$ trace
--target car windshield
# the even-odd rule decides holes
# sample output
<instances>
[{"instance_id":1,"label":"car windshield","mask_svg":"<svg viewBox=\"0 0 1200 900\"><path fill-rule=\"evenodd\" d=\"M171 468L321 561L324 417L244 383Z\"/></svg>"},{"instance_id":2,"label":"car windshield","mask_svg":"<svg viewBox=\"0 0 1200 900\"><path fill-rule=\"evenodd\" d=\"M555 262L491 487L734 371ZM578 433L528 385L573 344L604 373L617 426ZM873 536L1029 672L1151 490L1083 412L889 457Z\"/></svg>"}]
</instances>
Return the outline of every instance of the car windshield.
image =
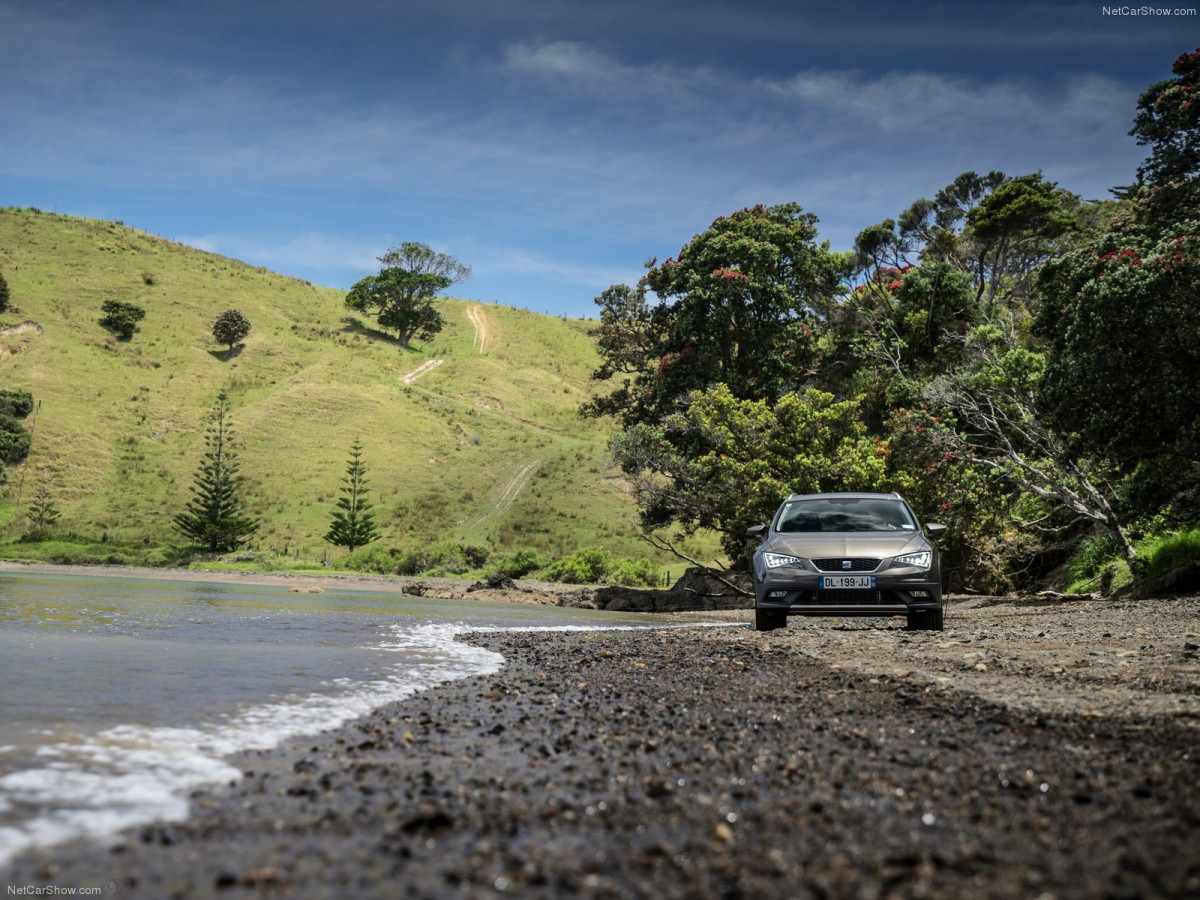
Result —
<instances>
[{"instance_id":1,"label":"car windshield","mask_svg":"<svg viewBox=\"0 0 1200 900\"><path fill-rule=\"evenodd\" d=\"M783 533L802 533L823 532L828 533L916 531L917 525L903 501L883 498L822 498L785 502L777 520L776 531Z\"/></svg>"}]
</instances>

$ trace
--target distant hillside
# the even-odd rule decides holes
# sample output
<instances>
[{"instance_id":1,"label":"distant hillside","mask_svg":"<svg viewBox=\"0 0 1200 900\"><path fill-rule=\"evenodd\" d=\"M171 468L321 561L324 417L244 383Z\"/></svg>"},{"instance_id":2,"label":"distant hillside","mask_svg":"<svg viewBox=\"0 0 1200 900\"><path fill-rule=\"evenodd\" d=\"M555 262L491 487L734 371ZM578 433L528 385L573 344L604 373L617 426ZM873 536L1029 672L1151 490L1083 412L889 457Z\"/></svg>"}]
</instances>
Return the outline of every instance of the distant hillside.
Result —
<instances>
[{"instance_id":1,"label":"distant hillside","mask_svg":"<svg viewBox=\"0 0 1200 900\"><path fill-rule=\"evenodd\" d=\"M62 512L61 530L125 540L177 540L169 523L186 501L201 452L204 422L220 389L230 391L252 513L263 520L257 543L319 557L329 546L322 541L353 437L360 435L385 545L414 546L435 540L462 539L504 552L524 546L561 553L594 543L622 556L648 556L648 546L637 538L634 507L618 475L603 462L611 425L578 417L597 358L585 324L504 307L452 299L439 301L447 328L431 342L407 351L363 318L344 309L342 293L180 245L118 224L10 208L0 210L0 268L11 288L13 308L0 316L0 386L29 389L41 404L24 486L26 498L41 472ZM133 302L147 309L139 331L129 343L115 341L98 323L101 304L109 299ZM253 324L244 349L230 359L210 335L213 319L230 306L241 310ZM12 506L16 472L2 496Z\"/></svg>"}]
</instances>

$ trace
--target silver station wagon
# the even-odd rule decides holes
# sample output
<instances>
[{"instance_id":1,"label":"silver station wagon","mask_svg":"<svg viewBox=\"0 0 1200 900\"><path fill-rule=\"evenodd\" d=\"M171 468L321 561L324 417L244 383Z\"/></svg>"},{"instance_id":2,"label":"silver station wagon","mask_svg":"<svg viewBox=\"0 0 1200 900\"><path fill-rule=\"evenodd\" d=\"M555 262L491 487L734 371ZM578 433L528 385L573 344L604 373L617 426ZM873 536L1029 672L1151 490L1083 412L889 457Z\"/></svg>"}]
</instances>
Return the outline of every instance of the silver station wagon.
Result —
<instances>
[{"instance_id":1,"label":"silver station wagon","mask_svg":"<svg viewBox=\"0 0 1200 900\"><path fill-rule=\"evenodd\" d=\"M791 495L781 504L770 525L754 525L747 533L762 539L753 556L756 607L755 628L760 631L786 627L788 615L862 616L906 615L908 629L942 631L945 616L938 550L930 540L947 531L945 525L929 523L923 528L910 507L898 494L862 493Z\"/></svg>"}]
</instances>

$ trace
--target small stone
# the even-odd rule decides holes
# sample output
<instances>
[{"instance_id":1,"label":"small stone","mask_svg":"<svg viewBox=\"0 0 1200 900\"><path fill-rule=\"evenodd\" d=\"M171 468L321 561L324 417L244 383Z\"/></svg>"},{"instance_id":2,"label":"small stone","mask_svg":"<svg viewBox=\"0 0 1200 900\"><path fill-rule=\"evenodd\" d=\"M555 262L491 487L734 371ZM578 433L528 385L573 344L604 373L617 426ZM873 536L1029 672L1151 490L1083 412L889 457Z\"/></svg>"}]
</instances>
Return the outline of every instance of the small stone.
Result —
<instances>
[{"instance_id":1,"label":"small stone","mask_svg":"<svg viewBox=\"0 0 1200 900\"><path fill-rule=\"evenodd\" d=\"M714 828L712 832L712 837L716 840L728 844L733 842L734 838L734 834L733 829L723 822L719 822Z\"/></svg>"}]
</instances>

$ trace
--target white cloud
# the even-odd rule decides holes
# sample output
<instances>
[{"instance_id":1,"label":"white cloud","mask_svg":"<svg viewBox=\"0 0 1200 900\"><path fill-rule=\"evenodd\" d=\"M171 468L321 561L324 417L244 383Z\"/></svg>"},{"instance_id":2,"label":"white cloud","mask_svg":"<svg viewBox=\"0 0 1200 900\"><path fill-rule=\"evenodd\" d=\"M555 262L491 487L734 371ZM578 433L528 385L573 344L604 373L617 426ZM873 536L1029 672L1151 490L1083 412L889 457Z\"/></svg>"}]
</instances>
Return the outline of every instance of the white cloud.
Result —
<instances>
[{"instance_id":1,"label":"white cloud","mask_svg":"<svg viewBox=\"0 0 1200 900\"><path fill-rule=\"evenodd\" d=\"M378 258L388 247L378 236L370 238L357 238L343 234L311 232L281 235L275 240L269 235L257 234L251 235L220 233L174 236L174 240L197 249L267 267L282 273L316 270L327 270L369 273L379 268Z\"/></svg>"},{"instance_id":2,"label":"white cloud","mask_svg":"<svg viewBox=\"0 0 1200 900\"><path fill-rule=\"evenodd\" d=\"M889 133L925 132L934 139L986 127L997 142L1011 138L1011 129L1053 134L1085 124L1107 124L1113 121L1113 111L1129 101L1129 90L1114 80L1093 74L1077 77L1063 86L945 76L922 71L894 72L870 77L860 72L809 70L782 81L763 81L766 90L797 102L809 109L819 109L865 128L877 128Z\"/></svg>"},{"instance_id":3,"label":"white cloud","mask_svg":"<svg viewBox=\"0 0 1200 900\"><path fill-rule=\"evenodd\" d=\"M553 257L519 246L490 245L479 247L472 251L473 267L478 276L533 276L558 283L593 289L597 295L607 285L618 283L635 284L645 270L628 266L606 266L574 259Z\"/></svg>"}]
</instances>

